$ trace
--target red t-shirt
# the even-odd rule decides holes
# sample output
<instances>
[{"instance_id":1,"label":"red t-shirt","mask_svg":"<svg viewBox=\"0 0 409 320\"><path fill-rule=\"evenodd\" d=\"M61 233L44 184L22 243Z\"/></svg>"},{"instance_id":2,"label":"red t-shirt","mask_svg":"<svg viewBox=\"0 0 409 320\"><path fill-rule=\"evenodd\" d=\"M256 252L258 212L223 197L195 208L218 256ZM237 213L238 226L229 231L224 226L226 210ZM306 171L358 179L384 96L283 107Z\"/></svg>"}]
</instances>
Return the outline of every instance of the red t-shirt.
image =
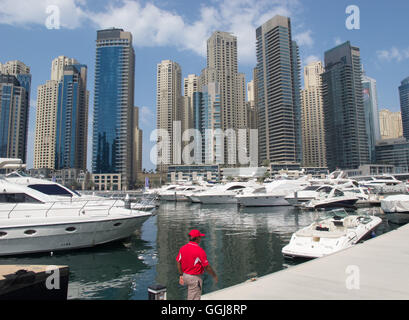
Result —
<instances>
[{"instance_id":1,"label":"red t-shirt","mask_svg":"<svg viewBox=\"0 0 409 320\"><path fill-rule=\"evenodd\" d=\"M192 241L182 247L179 252L176 260L181 263L182 272L191 275L199 275L204 273L204 268L209 265L205 251L195 242Z\"/></svg>"}]
</instances>

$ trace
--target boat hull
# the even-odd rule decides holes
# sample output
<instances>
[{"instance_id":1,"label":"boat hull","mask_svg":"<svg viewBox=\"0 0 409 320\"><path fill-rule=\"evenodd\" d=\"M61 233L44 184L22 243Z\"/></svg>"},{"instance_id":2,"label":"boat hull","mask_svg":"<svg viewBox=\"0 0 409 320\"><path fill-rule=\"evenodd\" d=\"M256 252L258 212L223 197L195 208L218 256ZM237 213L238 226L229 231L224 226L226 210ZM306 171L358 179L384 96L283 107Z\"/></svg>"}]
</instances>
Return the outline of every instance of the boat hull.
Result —
<instances>
[{"instance_id":1,"label":"boat hull","mask_svg":"<svg viewBox=\"0 0 409 320\"><path fill-rule=\"evenodd\" d=\"M240 206L249 207L260 207L279 206L288 206L291 204L283 198L285 197L283 196L264 196L260 195L262 196L240 197L236 197Z\"/></svg>"},{"instance_id":2,"label":"boat hull","mask_svg":"<svg viewBox=\"0 0 409 320\"><path fill-rule=\"evenodd\" d=\"M106 219L96 219L93 221L80 221L66 222L40 223L25 224L24 226L9 226L0 228L0 234L7 234L0 238L0 256L14 255L76 249L96 246L107 243L130 237L135 231L139 229L142 225L151 215L147 215L124 217L114 217Z\"/></svg>"}]
</instances>

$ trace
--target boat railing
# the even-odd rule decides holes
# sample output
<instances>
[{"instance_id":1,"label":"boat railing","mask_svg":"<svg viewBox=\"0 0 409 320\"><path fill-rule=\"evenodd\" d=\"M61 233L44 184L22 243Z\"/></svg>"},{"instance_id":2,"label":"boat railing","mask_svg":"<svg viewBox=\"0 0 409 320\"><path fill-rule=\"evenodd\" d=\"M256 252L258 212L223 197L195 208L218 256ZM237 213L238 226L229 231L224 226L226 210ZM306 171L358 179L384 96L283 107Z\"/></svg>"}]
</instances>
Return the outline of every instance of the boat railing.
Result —
<instances>
[{"instance_id":1,"label":"boat railing","mask_svg":"<svg viewBox=\"0 0 409 320\"><path fill-rule=\"evenodd\" d=\"M111 215L111 211L114 207L123 207L123 205L117 206L117 203L123 200L110 201L111 203L106 202L110 200L84 200L82 201L77 201L80 207L73 206L61 207L54 207L58 204L76 204L72 201L60 201L48 202L40 203L45 205L49 203L49 207L33 208L35 207L29 209L25 206L24 208L18 208L18 206L27 205L27 203L15 203L11 209L4 209L0 207L0 212L8 211L7 219L11 219L11 214L18 212L25 212L29 211L32 212L45 211L44 216L48 218L50 211L77 210L78 217L82 215L80 214L85 214L85 210L88 204L94 206L89 210L93 212L98 211L107 211L107 216Z\"/></svg>"}]
</instances>

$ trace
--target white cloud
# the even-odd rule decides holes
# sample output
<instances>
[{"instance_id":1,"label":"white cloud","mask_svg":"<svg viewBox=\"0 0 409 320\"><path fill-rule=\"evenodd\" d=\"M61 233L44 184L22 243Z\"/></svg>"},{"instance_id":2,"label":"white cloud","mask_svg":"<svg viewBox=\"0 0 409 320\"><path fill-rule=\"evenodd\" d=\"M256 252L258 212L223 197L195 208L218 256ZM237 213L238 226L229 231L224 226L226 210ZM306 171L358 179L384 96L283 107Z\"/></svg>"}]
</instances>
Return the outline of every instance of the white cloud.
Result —
<instances>
[{"instance_id":1,"label":"white cloud","mask_svg":"<svg viewBox=\"0 0 409 320\"><path fill-rule=\"evenodd\" d=\"M37 24L41 24L45 26L47 18L51 14L46 12L49 6L57 6L59 10L60 22L60 26L65 28L72 29L79 27L86 16L82 8L85 3L84 0L38 0L34 1L18 0L0 0L0 24L18 25L23 26Z\"/></svg>"},{"instance_id":2,"label":"white cloud","mask_svg":"<svg viewBox=\"0 0 409 320\"><path fill-rule=\"evenodd\" d=\"M343 43L342 40L338 37L337 36L334 40L335 45L337 45L337 46Z\"/></svg>"},{"instance_id":3,"label":"white cloud","mask_svg":"<svg viewBox=\"0 0 409 320\"><path fill-rule=\"evenodd\" d=\"M296 41L299 46L305 46L303 45L310 47L314 44L314 41L311 36L312 31L311 30L307 30L307 31L297 34L294 36L294 40Z\"/></svg>"},{"instance_id":4,"label":"white cloud","mask_svg":"<svg viewBox=\"0 0 409 320\"><path fill-rule=\"evenodd\" d=\"M200 14L196 21L189 21L183 16L176 12L160 8L153 3L146 3L136 0L121 0L113 1L102 10L96 11L85 8L92 0L39 0L35 1L17 0L0 0L0 23L15 25L45 24L47 16L45 10L48 5L56 5L60 8L61 18L61 26L67 28L77 28L85 21L92 21L98 28L119 27L132 32L135 46L143 47L150 46L174 46L181 50L190 50L202 56L206 56L206 41L215 30L231 32L238 38L238 53L241 63L255 64L255 29L272 17L277 14L288 16L295 16L301 7L299 0L214 0L200 7ZM311 31L306 31L296 36L300 45L312 45Z\"/></svg>"},{"instance_id":5,"label":"white cloud","mask_svg":"<svg viewBox=\"0 0 409 320\"><path fill-rule=\"evenodd\" d=\"M315 55L310 55L304 59L303 64L306 65L307 65L313 62L320 61L322 60L317 56Z\"/></svg>"},{"instance_id":6,"label":"white cloud","mask_svg":"<svg viewBox=\"0 0 409 320\"><path fill-rule=\"evenodd\" d=\"M155 120L155 116L151 109L145 106L144 105L141 109L140 107L140 119L143 124L147 124L152 125L152 122L153 124Z\"/></svg>"},{"instance_id":7,"label":"white cloud","mask_svg":"<svg viewBox=\"0 0 409 320\"><path fill-rule=\"evenodd\" d=\"M406 49L399 49L396 47L392 47L391 49L387 50L381 50L377 51L377 56L379 60L386 61L390 62L394 60L397 62L400 62L404 60L409 59L409 47Z\"/></svg>"}]
</instances>

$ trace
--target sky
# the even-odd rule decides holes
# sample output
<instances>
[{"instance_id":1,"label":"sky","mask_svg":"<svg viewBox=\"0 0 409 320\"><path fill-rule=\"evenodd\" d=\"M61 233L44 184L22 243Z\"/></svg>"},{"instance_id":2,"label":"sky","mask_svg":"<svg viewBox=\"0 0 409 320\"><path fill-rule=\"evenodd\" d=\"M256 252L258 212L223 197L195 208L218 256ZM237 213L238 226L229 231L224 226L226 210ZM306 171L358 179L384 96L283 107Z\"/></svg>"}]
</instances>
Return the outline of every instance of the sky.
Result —
<instances>
[{"instance_id":1,"label":"sky","mask_svg":"<svg viewBox=\"0 0 409 320\"><path fill-rule=\"evenodd\" d=\"M150 141L151 132L156 128L156 65L163 60L174 60L182 67L182 77L192 74L199 75L206 66L206 41L215 30L231 32L238 37L238 54L239 72L245 73L247 82L252 80L252 69L256 66L255 45L255 29L277 14L291 17L292 35L299 45L302 68L309 62L323 59L326 51L347 40L361 49L361 60L367 75L377 80L379 109L387 108L393 111L400 111L398 88L402 80L409 76L409 22L408 18L409 0L387 0L339 0L335 1L321 0L167 0L146 1L136 0L0 0L0 64L12 60L20 60L31 68L32 82L27 167L32 169L33 161L37 87L50 79L51 60L61 55L77 59L80 63L88 65L88 89L90 93L88 160L87 167L91 170L92 128L94 95L95 43L97 30L114 27L132 32L136 58L135 67L135 105L140 107L139 127L143 130L143 168L152 169L156 166L150 161L150 152L155 143ZM359 10L359 28L356 20L349 18L353 12L357 16ZM354 23L355 29L347 28L347 20ZM346 12L349 5L354 5L356 10Z\"/></svg>"}]
</instances>

